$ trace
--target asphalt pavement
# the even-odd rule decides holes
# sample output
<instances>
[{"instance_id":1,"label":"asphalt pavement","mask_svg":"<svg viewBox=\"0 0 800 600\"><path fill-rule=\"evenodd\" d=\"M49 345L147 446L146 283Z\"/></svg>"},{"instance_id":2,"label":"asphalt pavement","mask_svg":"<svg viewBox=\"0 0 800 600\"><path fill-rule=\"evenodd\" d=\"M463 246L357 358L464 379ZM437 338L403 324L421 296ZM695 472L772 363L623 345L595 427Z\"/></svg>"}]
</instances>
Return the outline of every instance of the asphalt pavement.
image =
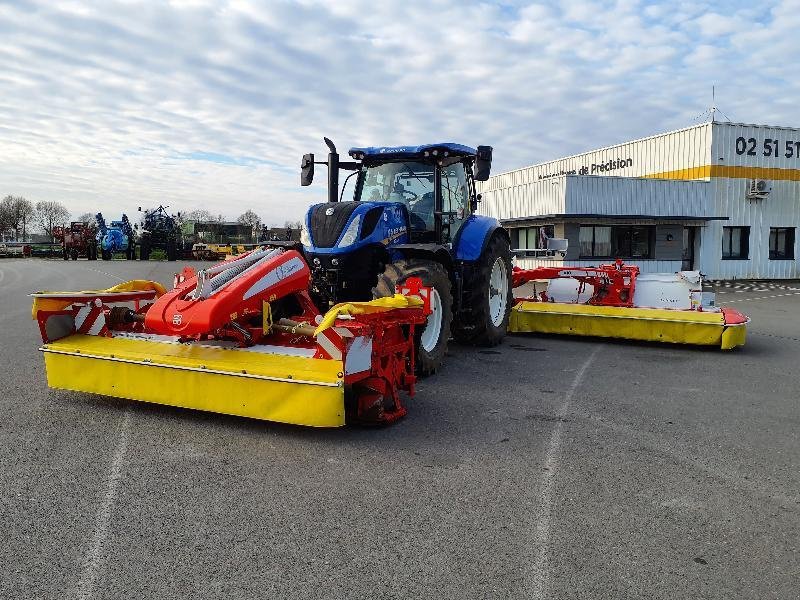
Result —
<instances>
[{"instance_id":1,"label":"asphalt pavement","mask_svg":"<svg viewBox=\"0 0 800 600\"><path fill-rule=\"evenodd\" d=\"M176 263L0 259L0 516L0 597L17 599L204 598L798 598L800 590L800 282L746 283L721 287L718 300L752 316L747 345L727 354L715 349L531 335L510 336L498 349L477 349L453 345L442 373L421 382L405 419L391 427L315 430L47 389L37 327L30 315L30 291L102 288L131 278L152 278L170 285Z\"/></svg>"}]
</instances>

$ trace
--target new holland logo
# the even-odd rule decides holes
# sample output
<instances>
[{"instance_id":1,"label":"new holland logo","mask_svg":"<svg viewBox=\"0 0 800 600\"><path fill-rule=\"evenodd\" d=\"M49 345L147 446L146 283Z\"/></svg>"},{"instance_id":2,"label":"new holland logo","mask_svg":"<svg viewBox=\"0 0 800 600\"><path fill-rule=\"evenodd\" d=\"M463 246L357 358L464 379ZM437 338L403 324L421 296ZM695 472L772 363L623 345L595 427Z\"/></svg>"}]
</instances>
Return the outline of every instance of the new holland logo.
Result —
<instances>
[{"instance_id":1,"label":"new holland logo","mask_svg":"<svg viewBox=\"0 0 800 600\"><path fill-rule=\"evenodd\" d=\"M325 215L328 216L332 216L334 213L334 208L332 207L325 209Z\"/></svg>"}]
</instances>

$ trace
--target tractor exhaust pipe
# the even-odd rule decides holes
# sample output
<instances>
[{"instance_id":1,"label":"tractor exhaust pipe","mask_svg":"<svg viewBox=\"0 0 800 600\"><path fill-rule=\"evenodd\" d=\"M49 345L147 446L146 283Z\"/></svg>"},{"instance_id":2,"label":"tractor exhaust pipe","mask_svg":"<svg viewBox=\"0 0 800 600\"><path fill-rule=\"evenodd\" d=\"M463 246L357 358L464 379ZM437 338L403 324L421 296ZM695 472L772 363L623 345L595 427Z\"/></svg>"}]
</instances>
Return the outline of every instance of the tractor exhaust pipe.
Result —
<instances>
[{"instance_id":1,"label":"tractor exhaust pipe","mask_svg":"<svg viewBox=\"0 0 800 600\"><path fill-rule=\"evenodd\" d=\"M357 162L341 162L334 143L329 138L325 137L324 140L329 149L328 159L327 162L315 161L313 153L305 154L302 159L301 166L301 186L309 186L313 181L315 164L327 165L328 169L328 202L339 202L339 170L343 169L351 171L358 171L362 165Z\"/></svg>"},{"instance_id":2,"label":"tractor exhaust pipe","mask_svg":"<svg viewBox=\"0 0 800 600\"><path fill-rule=\"evenodd\" d=\"M328 202L333 203L338 202L339 198L338 190L339 186L339 154L338 154L334 143L328 138L324 136L324 140L330 151L328 155Z\"/></svg>"}]
</instances>

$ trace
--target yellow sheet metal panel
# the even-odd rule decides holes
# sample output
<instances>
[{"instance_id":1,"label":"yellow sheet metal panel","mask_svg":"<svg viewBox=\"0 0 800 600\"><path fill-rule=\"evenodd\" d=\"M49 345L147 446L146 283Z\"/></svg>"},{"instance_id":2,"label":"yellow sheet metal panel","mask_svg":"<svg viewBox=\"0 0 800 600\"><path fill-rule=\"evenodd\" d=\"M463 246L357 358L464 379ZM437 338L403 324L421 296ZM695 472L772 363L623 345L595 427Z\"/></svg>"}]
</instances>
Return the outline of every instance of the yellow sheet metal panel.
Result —
<instances>
[{"instance_id":1,"label":"yellow sheet metal panel","mask_svg":"<svg viewBox=\"0 0 800 600\"><path fill-rule=\"evenodd\" d=\"M585 305L567 305L552 303L521 302L512 310L508 331L516 333L528 332L590 336L699 345L718 345L726 350L744 343L744 327L725 327L721 313L686 311L670 311L655 309L600 307Z\"/></svg>"},{"instance_id":2,"label":"yellow sheet metal panel","mask_svg":"<svg viewBox=\"0 0 800 600\"><path fill-rule=\"evenodd\" d=\"M722 337L722 343L721 348L724 350L728 350L745 344L746 340L746 328L743 324L738 326L726 327Z\"/></svg>"},{"instance_id":3,"label":"yellow sheet metal panel","mask_svg":"<svg viewBox=\"0 0 800 600\"><path fill-rule=\"evenodd\" d=\"M343 364L338 361L257 353L242 350L200 347L139 340L74 335L43 347L49 386L57 388L287 423L321 427L344 426L344 388L341 376Z\"/></svg>"},{"instance_id":4,"label":"yellow sheet metal panel","mask_svg":"<svg viewBox=\"0 0 800 600\"><path fill-rule=\"evenodd\" d=\"M671 321L701 323L712 323L720 326L724 324L724 318L721 312L701 311L686 311L650 308L629 308L606 306L596 306L584 304L564 304L552 302L528 302L524 301L517 304L513 310L519 312L528 312L558 314L593 316L604 318L631 319L635 320L644 319L648 320Z\"/></svg>"}]
</instances>

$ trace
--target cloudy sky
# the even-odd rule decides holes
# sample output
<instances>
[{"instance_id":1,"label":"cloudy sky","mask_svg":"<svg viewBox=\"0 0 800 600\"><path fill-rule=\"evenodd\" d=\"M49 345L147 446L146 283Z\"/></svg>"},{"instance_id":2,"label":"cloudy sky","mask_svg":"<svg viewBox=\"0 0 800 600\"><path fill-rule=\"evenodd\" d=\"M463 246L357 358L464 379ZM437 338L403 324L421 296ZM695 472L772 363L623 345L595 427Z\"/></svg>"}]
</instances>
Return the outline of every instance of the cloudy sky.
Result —
<instances>
[{"instance_id":1,"label":"cloudy sky","mask_svg":"<svg viewBox=\"0 0 800 600\"><path fill-rule=\"evenodd\" d=\"M495 146L495 172L692 124L711 103L711 84L717 84L717 104L732 121L800 126L800 56L796 47L800 21L800 0L709 2L587 2L576 0L542 3L441 0L413 1L340 0L317 2L179 0L164 2L0 1L0 195L23 195L32 200L60 200L73 211L135 212L137 206L169 205L171 211L202 208L234 218L250 207L269 224L300 218L309 203L324 200L324 176L309 189L299 188L299 161L304 152L326 153L321 136L332 137L343 151L354 145L393 145L446 141Z\"/></svg>"}]
</instances>

